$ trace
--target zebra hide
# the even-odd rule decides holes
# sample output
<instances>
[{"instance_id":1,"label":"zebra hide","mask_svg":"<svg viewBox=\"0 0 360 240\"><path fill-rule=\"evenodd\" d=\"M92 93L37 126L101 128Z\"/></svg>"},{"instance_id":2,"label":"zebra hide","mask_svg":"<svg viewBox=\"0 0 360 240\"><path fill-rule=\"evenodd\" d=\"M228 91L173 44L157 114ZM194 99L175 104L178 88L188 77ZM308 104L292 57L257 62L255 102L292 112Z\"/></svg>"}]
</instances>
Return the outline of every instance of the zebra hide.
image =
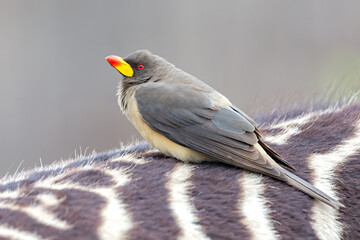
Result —
<instances>
[{"instance_id":1,"label":"zebra hide","mask_svg":"<svg viewBox=\"0 0 360 240\"><path fill-rule=\"evenodd\" d=\"M0 239L158 239L257 239L261 240L284 239L360 240L360 103L352 103L347 105L271 114L261 119L257 119L264 134L264 140L294 166L297 170L296 174L308 181L344 204L344 208L336 209L314 200L307 195L279 181L224 164L214 163L186 164L165 156L143 143L101 153L96 153L5 177L0 182Z\"/></svg>"}]
</instances>

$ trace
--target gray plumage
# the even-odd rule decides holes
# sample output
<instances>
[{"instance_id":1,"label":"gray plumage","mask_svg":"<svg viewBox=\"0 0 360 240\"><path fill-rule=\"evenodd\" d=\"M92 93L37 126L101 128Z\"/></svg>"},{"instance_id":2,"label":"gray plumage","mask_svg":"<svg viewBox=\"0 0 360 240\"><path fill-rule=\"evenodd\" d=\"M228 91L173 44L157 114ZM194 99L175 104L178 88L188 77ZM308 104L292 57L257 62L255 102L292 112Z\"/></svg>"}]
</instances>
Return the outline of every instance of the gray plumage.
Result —
<instances>
[{"instance_id":1,"label":"gray plumage","mask_svg":"<svg viewBox=\"0 0 360 240\"><path fill-rule=\"evenodd\" d=\"M123 111L129 116L126 105L135 97L137 108L142 118L151 129L180 145L205 155L204 161L218 161L270 176L285 182L314 197L334 207L338 207L342 204L312 185L283 168L279 164L294 168L261 140L261 132L256 128L256 124L252 119L239 109L232 105L228 99L206 84L195 77L177 68L172 64L146 50L140 50L124 59L134 70L133 76L124 78L120 85L120 104ZM143 69L138 69L139 64L143 65ZM179 159L185 161L191 161L191 159ZM171 148L167 152L171 152Z\"/></svg>"}]
</instances>

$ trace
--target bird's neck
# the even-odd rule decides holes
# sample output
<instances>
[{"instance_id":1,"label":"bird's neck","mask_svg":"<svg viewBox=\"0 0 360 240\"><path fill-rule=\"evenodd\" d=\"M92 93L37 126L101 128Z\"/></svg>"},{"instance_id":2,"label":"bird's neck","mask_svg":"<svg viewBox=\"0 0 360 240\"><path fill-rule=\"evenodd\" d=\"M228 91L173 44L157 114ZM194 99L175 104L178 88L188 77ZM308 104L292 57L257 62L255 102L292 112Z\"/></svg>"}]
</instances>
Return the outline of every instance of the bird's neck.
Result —
<instances>
[{"instance_id":1,"label":"bird's neck","mask_svg":"<svg viewBox=\"0 0 360 240\"><path fill-rule=\"evenodd\" d=\"M123 113L126 113L128 106L129 100L134 93L135 95L135 91L137 87L137 84L133 82L129 82L121 81L119 85L117 94L118 96L118 103Z\"/></svg>"}]
</instances>

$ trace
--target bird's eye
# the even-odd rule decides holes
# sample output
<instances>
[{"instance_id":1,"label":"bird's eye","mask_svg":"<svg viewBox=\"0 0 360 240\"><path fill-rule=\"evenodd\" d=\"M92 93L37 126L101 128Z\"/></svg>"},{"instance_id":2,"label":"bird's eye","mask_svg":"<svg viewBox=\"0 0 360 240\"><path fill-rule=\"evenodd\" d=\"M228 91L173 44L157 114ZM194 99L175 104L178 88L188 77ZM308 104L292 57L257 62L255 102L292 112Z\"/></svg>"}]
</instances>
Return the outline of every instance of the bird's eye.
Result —
<instances>
[{"instance_id":1,"label":"bird's eye","mask_svg":"<svg viewBox=\"0 0 360 240\"><path fill-rule=\"evenodd\" d=\"M144 65L143 64L139 64L137 67L139 71L140 70L144 69Z\"/></svg>"}]
</instances>

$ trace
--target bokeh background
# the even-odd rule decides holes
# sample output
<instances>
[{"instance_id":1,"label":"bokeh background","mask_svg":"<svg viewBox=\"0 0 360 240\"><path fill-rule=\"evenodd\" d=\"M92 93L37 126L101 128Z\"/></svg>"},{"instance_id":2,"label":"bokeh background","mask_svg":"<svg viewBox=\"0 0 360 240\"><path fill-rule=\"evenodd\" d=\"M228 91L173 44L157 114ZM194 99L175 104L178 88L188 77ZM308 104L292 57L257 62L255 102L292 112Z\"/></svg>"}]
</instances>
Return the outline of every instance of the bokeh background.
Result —
<instances>
[{"instance_id":1,"label":"bokeh background","mask_svg":"<svg viewBox=\"0 0 360 240\"><path fill-rule=\"evenodd\" d=\"M127 143L140 138L133 127L120 112L115 94L121 76L103 60L109 54L125 56L137 49L146 48L164 57L178 66L205 81L228 97L235 104L253 116L269 109L277 108L279 103L288 103L304 101L325 90L336 80L343 92L360 90L360 1L178 1L106 1L84 0L63 1L37 0L30 1L0 0L0 175L69 158L82 151L102 151L119 147L121 142Z\"/></svg>"}]
</instances>

